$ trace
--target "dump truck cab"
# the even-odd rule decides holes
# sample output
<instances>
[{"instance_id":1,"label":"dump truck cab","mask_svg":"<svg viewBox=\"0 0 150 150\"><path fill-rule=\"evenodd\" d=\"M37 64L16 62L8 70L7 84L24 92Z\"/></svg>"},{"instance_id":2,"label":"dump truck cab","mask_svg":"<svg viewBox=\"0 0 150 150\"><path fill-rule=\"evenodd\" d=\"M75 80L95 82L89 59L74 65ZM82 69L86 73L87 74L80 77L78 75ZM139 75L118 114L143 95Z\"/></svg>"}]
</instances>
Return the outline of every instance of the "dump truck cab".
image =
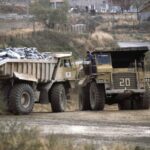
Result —
<instances>
[{"instance_id":1,"label":"dump truck cab","mask_svg":"<svg viewBox=\"0 0 150 150\"><path fill-rule=\"evenodd\" d=\"M77 70L74 60L73 62L72 53L67 52L69 53L64 54L66 53L55 53L55 56L58 60L57 64L55 70L56 68L53 78L55 79L53 80L61 81L65 81L67 80L71 82L72 80L74 81L77 77Z\"/></svg>"},{"instance_id":2,"label":"dump truck cab","mask_svg":"<svg viewBox=\"0 0 150 150\"><path fill-rule=\"evenodd\" d=\"M147 50L147 49L143 47L143 50L141 47L138 51L137 47L136 49L122 49L114 51L110 51L104 52L106 51L101 52L95 51L93 54L96 60L96 62L97 78L96 76L97 83L104 83L105 85L106 94L124 93L128 91L132 91L132 92L136 93L144 92L145 87L144 78L144 54Z\"/></svg>"},{"instance_id":3,"label":"dump truck cab","mask_svg":"<svg viewBox=\"0 0 150 150\"><path fill-rule=\"evenodd\" d=\"M111 104L118 103L119 109L123 110L128 109L149 109L149 94L147 90L147 82L145 82L145 73L144 60L145 54L148 50L148 47L142 46L138 47L125 47L121 48L121 47L114 49L96 49L92 54L95 60L95 64L85 65L84 63L83 67L85 71L86 76L78 83L82 88L84 94L84 87L88 88L87 94L89 91L89 102L84 101L83 96L80 92L80 104L80 108L84 110L84 109L103 110L104 108L104 104ZM88 107L83 106L85 102L88 103ZM90 69L94 67L96 69Z\"/></svg>"}]
</instances>

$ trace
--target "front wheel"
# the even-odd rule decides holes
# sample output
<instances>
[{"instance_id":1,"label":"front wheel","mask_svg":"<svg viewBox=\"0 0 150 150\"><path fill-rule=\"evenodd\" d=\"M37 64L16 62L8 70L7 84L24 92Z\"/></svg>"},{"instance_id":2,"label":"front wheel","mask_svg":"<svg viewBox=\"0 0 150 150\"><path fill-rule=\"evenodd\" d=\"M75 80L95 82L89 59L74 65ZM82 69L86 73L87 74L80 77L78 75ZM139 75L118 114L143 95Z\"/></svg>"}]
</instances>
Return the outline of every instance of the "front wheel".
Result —
<instances>
[{"instance_id":1,"label":"front wheel","mask_svg":"<svg viewBox=\"0 0 150 150\"><path fill-rule=\"evenodd\" d=\"M102 85L98 85L94 82L92 82L90 86L90 101L91 109L94 110L103 110L105 105L105 95L104 86Z\"/></svg>"},{"instance_id":2,"label":"front wheel","mask_svg":"<svg viewBox=\"0 0 150 150\"><path fill-rule=\"evenodd\" d=\"M51 91L51 95L50 100L52 108L52 111L55 112L61 112L65 111L66 107L66 103L67 105L66 100L67 102L66 97L66 92L64 86L61 84L58 84L54 85L54 86Z\"/></svg>"},{"instance_id":3,"label":"front wheel","mask_svg":"<svg viewBox=\"0 0 150 150\"><path fill-rule=\"evenodd\" d=\"M11 111L15 114L28 114L33 111L32 110L34 105L34 92L31 86L27 84L19 84L15 85L12 89L10 93L9 103L8 106Z\"/></svg>"}]
</instances>

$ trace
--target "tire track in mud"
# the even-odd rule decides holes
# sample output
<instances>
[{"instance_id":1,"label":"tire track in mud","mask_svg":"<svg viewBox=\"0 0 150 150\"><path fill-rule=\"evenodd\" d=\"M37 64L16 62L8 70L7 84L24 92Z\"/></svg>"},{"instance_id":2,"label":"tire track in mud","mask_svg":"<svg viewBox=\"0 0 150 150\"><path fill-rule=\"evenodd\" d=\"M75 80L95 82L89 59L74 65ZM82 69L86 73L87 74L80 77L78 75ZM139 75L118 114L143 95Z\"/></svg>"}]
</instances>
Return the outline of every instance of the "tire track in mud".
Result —
<instances>
[{"instance_id":1,"label":"tire track in mud","mask_svg":"<svg viewBox=\"0 0 150 150\"><path fill-rule=\"evenodd\" d=\"M37 127L42 135L52 134L65 135L70 136L74 138L80 142L84 140L85 141L96 141L99 143L109 142L108 143L121 141L122 142L128 142L132 144L137 144L146 146L150 148L150 111L106 111L102 112L76 112L54 113L32 113L31 115L25 116L0 116L0 121L3 122L14 122L16 121L30 128L35 127Z\"/></svg>"}]
</instances>

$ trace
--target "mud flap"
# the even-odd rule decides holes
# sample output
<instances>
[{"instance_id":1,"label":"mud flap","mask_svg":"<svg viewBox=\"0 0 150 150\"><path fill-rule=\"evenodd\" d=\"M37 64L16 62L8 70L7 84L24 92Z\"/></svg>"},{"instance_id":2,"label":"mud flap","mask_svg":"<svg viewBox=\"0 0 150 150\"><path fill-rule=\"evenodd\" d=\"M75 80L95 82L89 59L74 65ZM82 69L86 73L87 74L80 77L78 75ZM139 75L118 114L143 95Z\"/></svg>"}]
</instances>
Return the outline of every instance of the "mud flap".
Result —
<instances>
[{"instance_id":1,"label":"mud flap","mask_svg":"<svg viewBox=\"0 0 150 150\"><path fill-rule=\"evenodd\" d=\"M91 80L90 81L90 77L86 76L88 77L85 77L79 81L78 85L81 87L85 87Z\"/></svg>"},{"instance_id":2,"label":"mud flap","mask_svg":"<svg viewBox=\"0 0 150 150\"><path fill-rule=\"evenodd\" d=\"M35 77L31 75L25 74L14 72L13 74L14 78L16 78L20 80L30 81L34 82L38 82L38 81Z\"/></svg>"},{"instance_id":3,"label":"mud flap","mask_svg":"<svg viewBox=\"0 0 150 150\"><path fill-rule=\"evenodd\" d=\"M40 90L40 95L39 100L40 104L48 104L50 102L49 99L49 91L51 88L54 82L51 82L45 85L41 86L39 90Z\"/></svg>"},{"instance_id":4,"label":"mud flap","mask_svg":"<svg viewBox=\"0 0 150 150\"><path fill-rule=\"evenodd\" d=\"M40 92L40 95L39 100L40 104L48 104L49 103L49 99L47 90L46 89L42 89Z\"/></svg>"}]
</instances>

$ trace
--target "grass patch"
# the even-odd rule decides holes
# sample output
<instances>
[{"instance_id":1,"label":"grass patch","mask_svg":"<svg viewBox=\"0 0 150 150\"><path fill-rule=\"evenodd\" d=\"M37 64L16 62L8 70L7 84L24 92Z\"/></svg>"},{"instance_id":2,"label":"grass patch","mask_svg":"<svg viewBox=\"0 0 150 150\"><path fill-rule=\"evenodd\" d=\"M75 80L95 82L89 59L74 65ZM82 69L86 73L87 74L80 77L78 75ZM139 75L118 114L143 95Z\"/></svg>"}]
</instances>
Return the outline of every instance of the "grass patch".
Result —
<instances>
[{"instance_id":1,"label":"grass patch","mask_svg":"<svg viewBox=\"0 0 150 150\"><path fill-rule=\"evenodd\" d=\"M38 48L38 50L42 52L45 51L57 52L70 51L74 53L72 54L76 57L78 57L80 54L80 50L83 51L83 47L81 47L80 43L77 42L73 39L78 38L84 37L87 35L79 35L72 33L63 33L48 30L44 31L38 31L34 33L32 32L25 34L17 34L12 36L8 35L6 39L4 44L1 45L7 45L10 47L34 47Z\"/></svg>"},{"instance_id":2,"label":"grass patch","mask_svg":"<svg viewBox=\"0 0 150 150\"><path fill-rule=\"evenodd\" d=\"M34 150L148 150L148 149L137 146L125 144L124 143L106 144L101 143L101 144L96 143L92 143L93 139L90 144L86 142L82 142L82 140L78 139L78 143L73 136L61 135L41 135L37 128L32 128L26 127L16 121L11 121L13 122L1 122L0 125L1 130L0 131L0 149L3 150L29 150L27 149Z\"/></svg>"},{"instance_id":3,"label":"grass patch","mask_svg":"<svg viewBox=\"0 0 150 150\"><path fill-rule=\"evenodd\" d=\"M42 148L42 144L40 138L38 136L38 131L35 129L31 129L31 130L24 128L25 127L21 125L15 122L15 123L8 122L6 123L0 124L0 129L1 127L0 134L0 149L3 150L29 150L27 149L34 150L40 150Z\"/></svg>"}]
</instances>

